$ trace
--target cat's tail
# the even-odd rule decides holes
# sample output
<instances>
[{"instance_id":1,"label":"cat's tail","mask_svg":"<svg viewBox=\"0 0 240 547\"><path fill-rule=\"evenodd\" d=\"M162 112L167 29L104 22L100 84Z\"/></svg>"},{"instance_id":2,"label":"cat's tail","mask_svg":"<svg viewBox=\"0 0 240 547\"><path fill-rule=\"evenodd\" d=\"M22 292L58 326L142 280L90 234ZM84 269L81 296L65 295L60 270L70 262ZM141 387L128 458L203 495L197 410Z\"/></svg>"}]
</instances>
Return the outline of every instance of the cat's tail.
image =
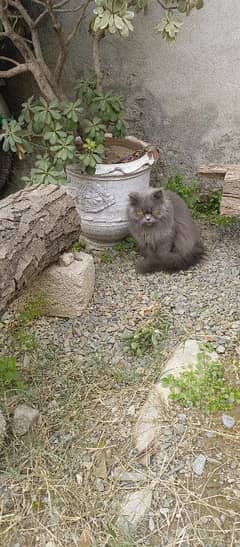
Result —
<instances>
[{"instance_id":1,"label":"cat's tail","mask_svg":"<svg viewBox=\"0 0 240 547\"><path fill-rule=\"evenodd\" d=\"M177 272L182 270L186 270L202 261L206 255L204 247L201 241L198 241L195 245L191 252L186 255L181 255L179 252L175 251L162 255L160 261L160 268L164 271L172 273Z\"/></svg>"}]
</instances>

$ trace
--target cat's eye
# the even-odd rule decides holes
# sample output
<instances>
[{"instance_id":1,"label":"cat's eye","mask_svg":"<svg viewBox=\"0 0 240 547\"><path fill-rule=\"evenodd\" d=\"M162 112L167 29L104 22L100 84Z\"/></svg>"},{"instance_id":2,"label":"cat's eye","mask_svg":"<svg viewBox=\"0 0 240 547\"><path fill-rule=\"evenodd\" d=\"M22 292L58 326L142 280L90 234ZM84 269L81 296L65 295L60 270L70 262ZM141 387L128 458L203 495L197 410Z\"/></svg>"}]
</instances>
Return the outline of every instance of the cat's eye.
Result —
<instances>
[{"instance_id":1,"label":"cat's eye","mask_svg":"<svg viewBox=\"0 0 240 547\"><path fill-rule=\"evenodd\" d=\"M152 212L153 215L155 216L159 216L161 212L160 209L154 209Z\"/></svg>"},{"instance_id":2,"label":"cat's eye","mask_svg":"<svg viewBox=\"0 0 240 547\"><path fill-rule=\"evenodd\" d=\"M144 215L143 211L136 211L137 218L138 217L143 217Z\"/></svg>"}]
</instances>

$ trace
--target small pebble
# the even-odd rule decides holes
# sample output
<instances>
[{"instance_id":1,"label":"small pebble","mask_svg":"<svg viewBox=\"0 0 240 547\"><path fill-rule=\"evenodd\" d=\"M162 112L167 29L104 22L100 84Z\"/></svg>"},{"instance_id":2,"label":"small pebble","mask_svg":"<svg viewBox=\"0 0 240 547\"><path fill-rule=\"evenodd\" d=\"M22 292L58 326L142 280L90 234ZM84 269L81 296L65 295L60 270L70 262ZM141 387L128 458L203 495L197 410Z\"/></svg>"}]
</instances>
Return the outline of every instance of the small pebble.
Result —
<instances>
[{"instance_id":1,"label":"small pebble","mask_svg":"<svg viewBox=\"0 0 240 547\"><path fill-rule=\"evenodd\" d=\"M150 517L149 520L149 529L152 533L154 531L155 527L154 521L152 517Z\"/></svg>"},{"instance_id":2,"label":"small pebble","mask_svg":"<svg viewBox=\"0 0 240 547\"><path fill-rule=\"evenodd\" d=\"M132 405L128 408L127 413L127 415L131 417L135 416L136 411L135 406L136 405Z\"/></svg>"},{"instance_id":3,"label":"small pebble","mask_svg":"<svg viewBox=\"0 0 240 547\"><path fill-rule=\"evenodd\" d=\"M217 346L216 350L218 354L222 354L225 353L225 347L222 345L218 345L220 346Z\"/></svg>"},{"instance_id":4,"label":"small pebble","mask_svg":"<svg viewBox=\"0 0 240 547\"><path fill-rule=\"evenodd\" d=\"M185 431L185 425L182 423L178 424L177 423L176 430L176 434L178 435L182 435Z\"/></svg>"},{"instance_id":5,"label":"small pebble","mask_svg":"<svg viewBox=\"0 0 240 547\"><path fill-rule=\"evenodd\" d=\"M118 477L118 479L122 482L141 482L146 480L146 476L144 473L140 472L122 472Z\"/></svg>"},{"instance_id":6,"label":"small pebble","mask_svg":"<svg viewBox=\"0 0 240 547\"><path fill-rule=\"evenodd\" d=\"M202 516L200 519L201 524L208 524L210 519L209 518L208 516Z\"/></svg>"},{"instance_id":7,"label":"small pebble","mask_svg":"<svg viewBox=\"0 0 240 547\"><path fill-rule=\"evenodd\" d=\"M203 473L206 462L206 456L202 454L199 454L193 462L192 465L192 469L195 474L199 476L201 476Z\"/></svg>"},{"instance_id":8,"label":"small pebble","mask_svg":"<svg viewBox=\"0 0 240 547\"><path fill-rule=\"evenodd\" d=\"M96 489L100 492L104 491L104 482L101 478L97 478L95 481L95 485Z\"/></svg>"},{"instance_id":9,"label":"small pebble","mask_svg":"<svg viewBox=\"0 0 240 547\"><path fill-rule=\"evenodd\" d=\"M235 420L232 416L224 414L222 416L222 422L225 427L229 429L231 429L235 424Z\"/></svg>"},{"instance_id":10,"label":"small pebble","mask_svg":"<svg viewBox=\"0 0 240 547\"><path fill-rule=\"evenodd\" d=\"M161 515L162 515L166 518L167 518L169 513L169 509L166 507L160 507L159 511Z\"/></svg>"},{"instance_id":11,"label":"small pebble","mask_svg":"<svg viewBox=\"0 0 240 547\"><path fill-rule=\"evenodd\" d=\"M178 415L178 419L180 423L185 423L186 419L186 415L185 413L181 413Z\"/></svg>"},{"instance_id":12,"label":"small pebble","mask_svg":"<svg viewBox=\"0 0 240 547\"><path fill-rule=\"evenodd\" d=\"M206 434L206 435L208 438L212 438L214 436L214 432L212 431L208 431Z\"/></svg>"},{"instance_id":13,"label":"small pebble","mask_svg":"<svg viewBox=\"0 0 240 547\"><path fill-rule=\"evenodd\" d=\"M172 446L172 442L168 441L170 442L163 442L162 445L164 449L167 449L171 447Z\"/></svg>"}]
</instances>

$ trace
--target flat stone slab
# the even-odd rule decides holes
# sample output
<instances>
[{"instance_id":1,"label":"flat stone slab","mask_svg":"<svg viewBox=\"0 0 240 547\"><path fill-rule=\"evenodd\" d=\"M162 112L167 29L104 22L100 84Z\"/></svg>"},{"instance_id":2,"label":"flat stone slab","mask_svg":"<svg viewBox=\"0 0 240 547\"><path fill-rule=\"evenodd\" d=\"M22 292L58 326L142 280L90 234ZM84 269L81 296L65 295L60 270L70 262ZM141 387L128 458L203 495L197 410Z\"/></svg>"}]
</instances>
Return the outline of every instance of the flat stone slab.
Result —
<instances>
[{"instance_id":1,"label":"flat stone slab","mask_svg":"<svg viewBox=\"0 0 240 547\"><path fill-rule=\"evenodd\" d=\"M149 394L148 398L141 411L135 429L135 447L139 453L146 451L155 441L161 428L162 419L170 402L170 388L162 385L162 379L170 375L174 375L178 379L182 373L187 370L196 368L198 361L198 356L202 351L200 343L193 339L188 339L177 347L172 356L167 362L164 367L159 381L152 389ZM214 362L219 361L219 357L215 352L211 352L205 349L204 354L210 361Z\"/></svg>"}]
</instances>

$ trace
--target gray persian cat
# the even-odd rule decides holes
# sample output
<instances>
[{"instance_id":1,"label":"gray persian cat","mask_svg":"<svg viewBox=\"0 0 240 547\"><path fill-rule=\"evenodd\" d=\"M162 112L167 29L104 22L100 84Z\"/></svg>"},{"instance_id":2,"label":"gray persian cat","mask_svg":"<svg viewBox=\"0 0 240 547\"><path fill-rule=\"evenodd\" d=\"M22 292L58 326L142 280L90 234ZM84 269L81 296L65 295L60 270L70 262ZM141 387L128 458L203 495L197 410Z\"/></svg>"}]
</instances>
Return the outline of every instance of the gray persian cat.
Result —
<instances>
[{"instance_id":1,"label":"gray persian cat","mask_svg":"<svg viewBox=\"0 0 240 547\"><path fill-rule=\"evenodd\" d=\"M161 271L174 272L186 269L200 261L204 254L204 248L197 227L192 218L190 211L185 203L176 193L162 189L158 189L144 194L136 193L129 194L129 205L128 209L129 227L130 232L136 241L140 251L144 259L137 264L137 271L142 274L157 271Z\"/></svg>"}]
</instances>

